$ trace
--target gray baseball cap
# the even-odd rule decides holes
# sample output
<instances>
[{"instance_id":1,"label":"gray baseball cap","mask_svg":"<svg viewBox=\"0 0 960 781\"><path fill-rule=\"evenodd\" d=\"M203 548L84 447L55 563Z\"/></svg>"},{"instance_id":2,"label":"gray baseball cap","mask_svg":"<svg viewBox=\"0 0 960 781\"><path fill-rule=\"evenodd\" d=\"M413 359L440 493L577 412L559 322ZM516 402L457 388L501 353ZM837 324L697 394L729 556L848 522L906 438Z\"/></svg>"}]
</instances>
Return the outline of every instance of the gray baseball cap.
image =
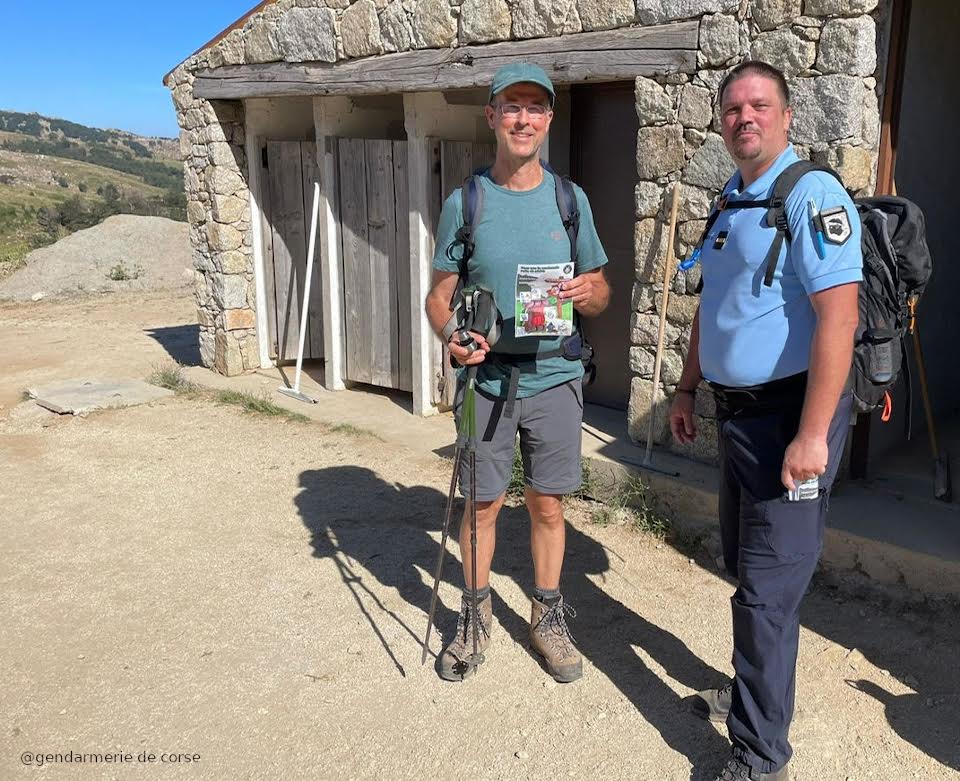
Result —
<instances>
[{"instance_id":1,"label":"gray baseball cap","mask_svg":"<svg viewBox=\"0 0 960 781\"><path fill-rule=\"evenodd\" d=\"M551 106L555 99L555 90L551 80L542 67L531 63L517 62L502 66L495 72L490 89L490 101L493 101L494 96L508 87L518 83L532 83L542 87L549 93Z\"/></svg>"}]
</instances>

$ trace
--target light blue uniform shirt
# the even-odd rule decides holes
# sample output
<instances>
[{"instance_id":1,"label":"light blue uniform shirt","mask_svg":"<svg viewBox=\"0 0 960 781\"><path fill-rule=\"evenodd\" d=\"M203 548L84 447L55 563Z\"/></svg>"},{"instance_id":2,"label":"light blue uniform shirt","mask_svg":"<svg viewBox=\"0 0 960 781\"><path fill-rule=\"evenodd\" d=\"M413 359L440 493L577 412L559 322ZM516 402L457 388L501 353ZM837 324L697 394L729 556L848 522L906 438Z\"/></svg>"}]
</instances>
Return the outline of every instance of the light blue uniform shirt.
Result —
<instances>
[{"instance_id":1,"label":"light blue uniform shirt","mask_svg":"<svg viewBox=\"0 0 960 781\"><path fill-rule=\"evenodd\" d=\"M808 296L822 290L862 280L861 227L854 204L839 182L827 172L811 172L800 178L785 204L792 239L783 243L772 286L764 286L765 260L777 230L767 225L765 207L722 211L704 241L701 256L703 285L700 303L699 348L701 371L705 379L723 385L740 387L761 384L807 371L816 318ZM723 191L732 202L738 200L759 200L769 197L776 177L799 157L790 145L761 177L744 189L738 172ZM820 212L843 206L849 222L849 237L840 244L825 240L825 258L818 257L815 234L807 204L811 198ZM721 247L717 237L725 231L727 235Z\"/></svg>"}]
</instances>

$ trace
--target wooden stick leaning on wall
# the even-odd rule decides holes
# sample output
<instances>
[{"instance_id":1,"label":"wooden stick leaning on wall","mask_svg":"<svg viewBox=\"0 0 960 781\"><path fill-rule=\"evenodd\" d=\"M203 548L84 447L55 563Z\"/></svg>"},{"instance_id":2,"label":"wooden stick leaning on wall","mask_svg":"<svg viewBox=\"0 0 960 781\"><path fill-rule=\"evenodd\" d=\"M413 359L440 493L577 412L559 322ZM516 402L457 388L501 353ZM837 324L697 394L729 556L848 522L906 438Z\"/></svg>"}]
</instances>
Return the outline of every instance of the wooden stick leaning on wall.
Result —
<instances>
[{"instance_id":1,"label":"wooden stick leaning on wall","mask_svg":"<svg viewBox=\"0 0 960 781\"><path fill-rule=\"evenodd\" d=\"M915 314L916 296L908 302L910 316L908 330L912 338L913 352L920 384L921 396L927 425L929 441L934 462L934 498L949 503L953 501L952 482L949 454L945 450L941 450L937 438L935 421L917 320ZM892 195L897 196L896 180L892 177L890 189ZM908 360L905 353L902 360ZM908 404L910 398L908 392Z\"/></svg>"},{"instance_id":2,"label":"wooden stick leaning on wall","mask_svg":"<svg viewBox=\"0 0 960 781\"><path fill-rule=\"evenodd\" d=\"M670 283L674 268L674 237L675 233L680 190L681 186L679 181L674 184L668 231L668 240L664 261L663 282L658 335L652 384L650 396L648 423L648 432L644 462L647 466L651 463L654 434L656 401L659 385L666 326Z\"/></svg>"}]
</instances>

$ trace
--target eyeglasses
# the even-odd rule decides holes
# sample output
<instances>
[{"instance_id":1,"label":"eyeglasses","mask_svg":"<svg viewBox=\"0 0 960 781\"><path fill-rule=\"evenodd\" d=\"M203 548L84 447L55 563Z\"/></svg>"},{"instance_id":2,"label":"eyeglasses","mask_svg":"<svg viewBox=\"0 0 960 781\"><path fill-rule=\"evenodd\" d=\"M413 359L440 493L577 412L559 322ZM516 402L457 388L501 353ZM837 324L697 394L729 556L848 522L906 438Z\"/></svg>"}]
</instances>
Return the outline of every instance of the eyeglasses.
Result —
<instances>
[{"instance_id":1,"label":"eyeglasses","mask_svg":"<svg viewBox=\"0 0 960 781\"><path fill-rule=\"evenodd\" d=\"M496 104L496 109L503 117L512 118L516 118L525 110L530 118L540 119L546 116L550 108L541 104L536 104L524 105L511 103Z\"/></svg>"}]
</instances>

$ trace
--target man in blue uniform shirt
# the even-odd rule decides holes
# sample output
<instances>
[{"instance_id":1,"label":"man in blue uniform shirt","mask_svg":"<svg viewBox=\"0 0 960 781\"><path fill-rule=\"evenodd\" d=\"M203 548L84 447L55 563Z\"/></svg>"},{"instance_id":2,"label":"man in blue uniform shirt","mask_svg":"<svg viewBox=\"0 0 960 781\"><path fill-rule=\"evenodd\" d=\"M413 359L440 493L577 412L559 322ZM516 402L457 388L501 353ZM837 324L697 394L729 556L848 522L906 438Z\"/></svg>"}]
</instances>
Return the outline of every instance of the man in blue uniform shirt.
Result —
<instances>
[{"instance_id":1,"label":"man in blue uniform shirt","mask_svg":"<svg viewBox=\"0 0 960 781\"><path fill-rule=\"evenodd\" d=\"M838 181L827 172L810 172L801 177L784 203L790 239L771 252L778 229L767 224L767 206L739 207L737 202L768 200L777 176L799 159L787 139L792 115L784 74L766 63L751 60L733 69L721 85L719 94L724 144L739 169L725 188L715 217L701 245L702 296L691 330L690 349L670 412L671 432L680 443L695 439L694 400L700 380L708 382L717 402L720 469L719 513L725 566L739 585L732 599L734 678L729 686L699 695L701 714L727 723L733 755L716 781L785 781L792 750L787 736L793 713L800 605L821 551L829 491L835 478L851 415L851 396L846 386L858 317L857 299L862 267L859 220L853 203Z\"/></svg>"}]
</instances>

